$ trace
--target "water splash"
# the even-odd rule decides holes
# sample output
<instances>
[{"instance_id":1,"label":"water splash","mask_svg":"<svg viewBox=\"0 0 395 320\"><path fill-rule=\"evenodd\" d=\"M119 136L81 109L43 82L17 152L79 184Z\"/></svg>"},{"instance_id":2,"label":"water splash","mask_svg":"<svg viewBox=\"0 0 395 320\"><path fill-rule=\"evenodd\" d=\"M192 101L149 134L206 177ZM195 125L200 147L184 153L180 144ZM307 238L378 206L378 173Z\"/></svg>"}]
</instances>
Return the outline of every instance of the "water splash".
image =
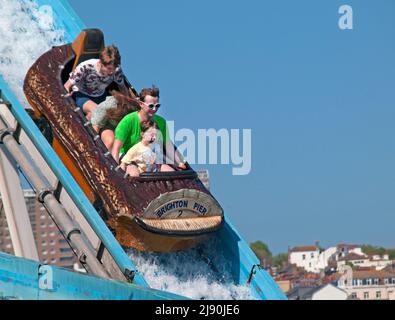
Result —
<instances>
[{"instance_id":1,"label":"water splash","mask_svg":"<svg viewBox=\"0 0 395 320\"><path fill-rule=\"evenodd\" d=\"M234 284L230 271L230 262L222 255L219 241L213 237L203 244L195 248L181 252L169 253L150 253L140 252L133 249L129 249L128 254L137 267L138 271L142 274L150 286L155 289L167 291L188 297L194 299L217 300L252 300L254 298L248 285L238 286Z\"/></svg>"},{"instance_id":2,"label":"water splash","mask_svg":"<svg viewBox=\"0 0 395 320\"><path fill-rule=\"evenodd\" d=\"M30 108L23 92L23 82L26 74L29 68L39 56L54 46L60 45L65 43L64 31L55 26L52 10L51 6L43 6L39 7L35 1L29 0L0 0L1 13L0 18L0 73L7 82L16 96L25 106Z\"/></svg>"}]
</instances>

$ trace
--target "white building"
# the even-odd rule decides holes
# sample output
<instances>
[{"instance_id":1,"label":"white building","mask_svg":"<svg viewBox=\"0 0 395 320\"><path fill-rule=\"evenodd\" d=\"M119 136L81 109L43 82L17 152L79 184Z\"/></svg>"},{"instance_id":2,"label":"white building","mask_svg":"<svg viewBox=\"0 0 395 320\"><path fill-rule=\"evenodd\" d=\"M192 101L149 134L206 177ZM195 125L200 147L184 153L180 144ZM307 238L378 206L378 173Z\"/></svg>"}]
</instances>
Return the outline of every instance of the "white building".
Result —
<instances>
[{"instance_id":1,"label":"white building","mask_svg":"<svg viewBox=\"0 0 395 320\"><path fill-rule=\"evenodd\" d=\"M303 268L309 272L318 273L326 269L329 265L331 263L335 265L334 270L337 267L344 265L349 262L358 267L373 267L377 270L382 270L387 266L393 264L393 261L389 259L389 254L384 254L383 256L377 255L365 255L362 250L361 246L350 244L338 244L337 246L331 247L321 252L318 246L297 246L291 249L288 254L288 259L290 264L294 264L299 267Z\"/></svg>"},{"instance_id":2,"label":"white building","mask_svg":"<svg viewBox=\"0 0 395 320\"><path fill-rule=\"evenodd\" d=\"M310 287L296 287L291 290L287 295L289 300L346 300L348 296L347 292L330 284L325 285Z\"/></svg>"},{"instance_id":3,"label":"white building","mask_svg":"<svg viewBox=\"0 0 395 320\"><path fill-rule=\"evenodd\" d=\"M290 263L303 268L307 271L316 273L320 271L319 264L319 259L320 251L317 246L299 246L292 248L289 252L288 258Z\"/></svg>"},{"instance_id":4,"label":"white building","mask_svg":"<svg viewBox=\"0 0 395 320\"><path fill-rule=\"evenodd\" d=\"M311 300L346 300L348 296L347 292L341 289L336 287L331 284L328 284L321 287L316 291L312 294Z\"/></svg>"},{"instance_id":5,"label":"white building","mask_svg":"<svg viewBox=\"0 0 395 320\"><path fill-rule=\"evenodd\" d=\"M377 270L381 270L385 268L387 266L392 264L393 262L394 261L390 260L388 254L382 256L378 255L361 255L353 253L349 253L349 254L345 256L340 258L337 262L338 267L347 263L349 263L348 262L357 267L371 268L375 268Z\"/></svg>"},{"instance_id":6,"label":"white building","mask_svg":"<svg viewBox=\"0 0 395 320\"><path fill-rule=\"evenodd\" d=\"M363 254L361 246L352 244L347 244L341 243L336 246L336 254L335 259L338 260L341 258L346 256L352 253L359 255L365 255Z\"/></svg>"},{"instance_id":7,"label":"white building","mask_svg":"<svg viewBox=\"0 0 395 320\"><path fill-rule=\"evenodd\" d=\"M337 284L339 288L347 292L350 299L369 300L395 300L395 272L384 270L379 271L375 270L358 270L356 271L351 271L348 277L343 276L339 278Z\"/></svg>"}]
</instances>

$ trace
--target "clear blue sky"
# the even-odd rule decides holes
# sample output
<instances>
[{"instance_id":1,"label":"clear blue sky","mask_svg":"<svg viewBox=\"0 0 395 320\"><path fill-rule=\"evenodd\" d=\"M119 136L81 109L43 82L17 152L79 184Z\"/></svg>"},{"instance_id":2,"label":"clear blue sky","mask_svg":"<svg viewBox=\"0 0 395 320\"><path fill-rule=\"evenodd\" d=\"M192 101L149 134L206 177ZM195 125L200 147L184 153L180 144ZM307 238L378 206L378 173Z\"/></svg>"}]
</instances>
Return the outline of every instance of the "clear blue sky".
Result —
<instances>
[{"instance_id":1,"label":"clear blue sky","mask_svg":"<svg viewBox=\"0 0 395 320\"><path fill-rule=\"evenodd\" d=\"M107 44L114 43L121 49L123 70L137 89L154 84L161 88L162 115L169 120L175 120L177 127L190 128L196 132L198 128L252 128L252 172L246 176L232 176L231 166L219 165L204 166L210 170L212 191L247 241L262 240L276 253L287 250L288 245L311 244L318 239L325 247L339 242L366 243L395 247L395 121L395 0L302 0L190 1L180 0L126 1L68 0L88 27L97 27L104 30ZM345 3L354 9L354 30L341 31L338 27L338 8Z\"/></svg>"}]
</instances>

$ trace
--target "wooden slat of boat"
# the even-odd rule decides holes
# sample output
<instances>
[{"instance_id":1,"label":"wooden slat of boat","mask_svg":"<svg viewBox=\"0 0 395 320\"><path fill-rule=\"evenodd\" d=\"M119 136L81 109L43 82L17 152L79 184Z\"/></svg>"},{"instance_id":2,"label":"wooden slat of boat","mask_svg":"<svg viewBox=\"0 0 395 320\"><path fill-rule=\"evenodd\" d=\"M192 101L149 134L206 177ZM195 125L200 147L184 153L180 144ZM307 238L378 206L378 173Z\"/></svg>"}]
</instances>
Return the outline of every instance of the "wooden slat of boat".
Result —
<instances>
[{"instance_id":1,"label":"wooden slat of boat","mask_svg":"<svg viewBox=\"0 0 395 320\"><path fill-rule=\"evenodd\" d=\"M145 224L151 227L159 230L168 231L195 231L211 229L215 228L222 223L222 216L212 216L210 217L185 218L179 219L181 218L175 219L141 219Z\"/></svg>"}]
</instances>

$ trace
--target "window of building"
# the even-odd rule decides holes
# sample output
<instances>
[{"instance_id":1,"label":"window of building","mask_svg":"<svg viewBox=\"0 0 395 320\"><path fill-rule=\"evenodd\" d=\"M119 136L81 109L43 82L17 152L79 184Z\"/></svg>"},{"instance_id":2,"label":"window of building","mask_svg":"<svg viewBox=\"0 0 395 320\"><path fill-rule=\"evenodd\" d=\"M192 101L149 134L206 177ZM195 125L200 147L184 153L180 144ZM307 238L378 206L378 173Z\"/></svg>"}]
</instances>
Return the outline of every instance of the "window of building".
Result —
<instances>
[{"instance_id":1,"label":"window of building","mask_svg":"<svg viewBox=\"0 0 395 320\"><path fill-rule=\"evenodd\" d=\"M46 215L45 214L41 214L40 217L41 221L42 220L46 219Z\"/></svg>"},{"instance_id":2,"label":"window of building","mask_svg":"<svg viewBox=\"0 0 395 320\"><path fill-rule=\"evenodd\" d=\"M374 279L374 284L377 285L379 285L379 279L377 278Z\"/></svg>"},{"instance_id":3,"label":"window of building","mask_svg":"<svg viewBox=\"0 0 395 320\"><path fill-rule=\"evenodd\" d=\"M384 283L385 285L389 284L389 279L387 278L384 279Z\"/></svg>"},{"instance_id":4,"label":"window of building","mask_svg":"<svg viewBox=\"0 0 395 320\"><path fill-rule=\"evenodd\" d=\"M47 243L44 239L41 244L43 245L41 246L47 246Z\"/></svg>"},{"instance_id":5,"label":"window of building","mask_svg":"<svg viewBox=\"0 0 395 320\"><path fill-rule=\"evenodd\" d=\"M364 299L369 299L369 292L364 292Z\"/></svg>"},{"instance_id":6,"label":"window of building","mask_svg":"<svg viewBox=\"0 0 395 320\"><path fill-rule=\"evenodd\" d=\"M51 263L56 263L56 259L52 258L51 261Z\"/></svg>"},{"instance_id":7,"label":"window of building","mask_svg":"<svg viewBox=\"0 0 395 320\"><path fill-rule=\"evenodd\" d=\"M40 224L41 228L46 228L47 226L47 224L43 222Z\"/></svg>"},{"instance_id":8,"label":"window of building","mask_svg":"<svg viewBox=\"0 0 395 320\"><path fill-rule=\"evenodd\" d=\"M306 259L306 255L304 253L302 256L302 260L305 260Z\"/></svg>"},{"instance_id":9,"label":"window of building","mask_svg":"<svg viewBox=\"0 0 395 320\"><path fill-rule=\"evenodd\" d=\"M50 245L54 245L55 243L55 241L54 240L50 240Z\"/></svg>"},{"instance_id":10,"label":"window of building","mask_svg":"<svg viewBox=\"0 0 395 320\"><path fill-rule=\"evenodd\" d=\"M357 296L356 292L352 292L350 297L352 298L350 299L356 299L357 297Z\"/></svg>"},{"instance_id":11,"label":"window of building","mask_svg":"<svg viewBox=\"0 0 395 320\"><path fill-rule=\"evenodd\" d=\"M56 236L55 235L55 232L53 231L48 234L52 237Z\"/></svg>"},{"instance_id":12,"label":"window of building","mask_svg":"<svg viewBox=\"0 0 395 320\"><path fill-rule=\"evenodd\" d=\"M357 279L357 286L359 286L363 285L363 283L362 279Z\"/></svg>"},{"instance_id":13,"label":"window of building","mask_svg":"<svg viewBox=\"0 0 395 320\"><path fill-rule=\"evenodd\" d=\"M51 254L55 254L56 252L56 251L53 247L50 251Z\"/></svg>"},{"instance_id":14,"label":"window of building","mask_svg":"<svg viewBox=\"0 0 395 320\"><path fill-rule=\"evenodd\" d=\"M73 260L74 257L73 256L69 256L67 257L60 257L60 261L68 261Z\"/></svg>"},{"instance_id":15,"label":"window of building","mask_svg":"<svg viewBox=\"0 0 395 320\"><path fill-rule=\"evenodd\" d=\"M47 235L47 233L45 232L41 232L41 237L46 237Z\"/></svg>"},{"instance_id":16,"label":"window of building","mask_svg":"<svg viewBox=\"0 0 395 320\"><path fill-rule=\"evenodd\" d=\"M381 299L381 291L376 291L376 297L377 299Z\"/></svg>"},{"instance_id":17,"label":"window of building","mask_svg":"<svg viewBox=\"0 0 395 320\"><path fill-rule=\"evenodd\" d=\"M314 258L314 253L311 253L311 258Z\"/></svg>"},{"instance_id":18,"label":"window of building","mask_svg":"<svg viewBox=\"0 0 395 320\"><path fill-rule=\"evenodd\" d=\"M48 254L47 250L43 250L42 253L43 255L47 255Z\"/></svg>"},{"instance_id":19,"label":"window of building","mask_svg":"<svg viewBox=\"0 0 395 320\"><path fill-rule=\"evenodd\" d=\"M371 278L367 279L366 280L366 285L372 285L372 281L373 282Z\"/></svg>"},{"instance_id":20,"label":"window of building","mask_svg":"<svg viewBox=\"0 0 395 320\"><path fill-rule=\"evenodd\" d=\"M70 248L60 248L60 252L63 253L70 252L73 250Z\"/></svg>"},{"instance_id":21,"label":"window of building","mask_svg":"<svg viewBox=\"0 0 395 320\"><path fill-rule=\"evenodd\" d=\"M392 284L395 284L395 278L392 278Z\"/></svg>"}]
</instances>

